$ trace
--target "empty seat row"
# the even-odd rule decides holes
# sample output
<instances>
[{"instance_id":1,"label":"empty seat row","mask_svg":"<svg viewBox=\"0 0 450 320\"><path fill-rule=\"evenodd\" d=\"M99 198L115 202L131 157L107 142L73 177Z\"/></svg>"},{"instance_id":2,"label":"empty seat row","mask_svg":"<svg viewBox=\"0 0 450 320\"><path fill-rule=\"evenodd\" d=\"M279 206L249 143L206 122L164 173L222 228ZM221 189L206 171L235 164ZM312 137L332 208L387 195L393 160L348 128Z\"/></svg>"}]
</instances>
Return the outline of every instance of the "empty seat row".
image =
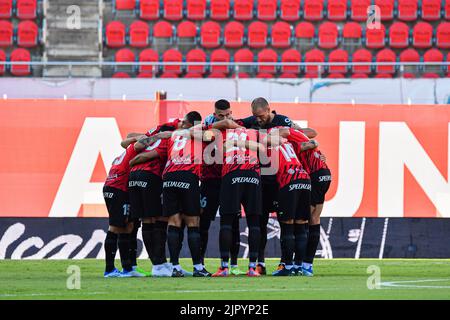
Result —
<instances>
[{"instance_id":1,"label":"empty seat row","mask_svg":"<svg viewBox=\"0 0 450 320\"><path fill-rule=\"evenodd\" d=\"M18 24L16 30L10 21L4 20L0 20L0 47L8 47L13 46L14 43L21 47L31 48L37 46L39 42L40 35L39 34L39 29L36 23L30 20L22 21Z\"/></svg>"},{"instance_id":2,"label":"empty seat row","mask_svg":"<svg viewBox=\"0 0 450 320\"><path fill-rule=\"evenodd\" d=\"M395 18L405 21L413 21L420 17L425 20L434 21L444 18L450 20L450 0L401 0L397 1L391 0L285 0L233 0L184 0L115 0L114 10L136 10L141 19L152 20L164 19L174 21L181 21L184 17L191 20L203 20L207 18L220 21L228 20L232 17L237 20L246 21L256 19L266 21L272 21L278 18L288 21L297 21L301 18L310 21L317 21L327 18L333 21L344 21L348 19L356 21L363 21L367 20L369 5L376 5L379 9L378 14L384 22Z\"/></svg>"},{"instance_id":3,"label":"empty seat row","mask_svg":"<svg viewBox=\"0 0 450 320\"><path fill-rule=\"evenodd\" d=\"M367 48L382 48L388 45L393 48L405 48L411 45L417 48L431 48L434 44L439 48L445 49L450 48L450 22L442 22L433 31L433 26L426 22L418 22L411 30L405 22L394 22L388 31L382 23L378 28L365 27L364 31L360 24L353 22L346 23L341 30L334 22L324 22L316 29L311 22L302 22L296 25L295 30L290 24L281 21L277 22L269 29L268 24L258 21L252 22L246 29L242 23L235 21L227 23L222 30L221 26L216 22L210 21L203 23L199 28L191 21L183 21L175 28L170 22L160 21L153 25L153 38L158 39L172 45L175 37L185 43L198 44L205 48L216 48L222 45L227 48L239 48L247 45L251 48L263 48L271 45L276 48L290 48L296 40L298 45L311 46L317 46L324 49L330 49L338 47L339 43L355 43L360 46L363 42ZM128 44L133 47L147 47L151 41L151 30L148 24L142 21L134 21L127 30L126 26L120 21L112 21L105 27L105 42L108 47L115 48L122 47Z\"/></svg>"},{"instance_id":4,"label":"empty seat row","mask_svg":"<svg viewBox=\"0 0 450 320\"><path fill-rule=\"evenodd\" d=\"M19 19L23 20L32 19L36 19L37 15L37 0L0 0L0 19L9 19L15 16Z\"/></svg>"},{"instance_id":5,"label":"empty seat row","mask_svg":"<svg viewBox=\"0 0 450 320\"><path fill-rule=\"evenodd\" d=\"M239 65L239 72L248 73L256 72L266 74L298 74L302 72L311 75L326 72L331 74L336 73L344 74L350 71L354 73L370 74L372 72L394 74L398 66L391 65L370 65L371 62L392 63L401 62L406 63L433 62L442 63L446 59L450 62L450 52L446 58L443 53L436 49L431 49L425 52L422 57L413 49L404 50L397 57L396 53L389 49L383 49L374 55L368 49L360 49L351 54L342 49L334 50L327 55L319 49L313 49L307 52L302 56L300 52L294 49L285 50L280 56L273 49L263 49L255 56L250 49L240 49L232 57L229 52L223 49L214 50L209 56L201 49L193 49L183 56L181 52L175 49L168 50L161 55L151 49L146 49L140 52L137 60L134 53L129 49L121 49L115 53L115 62L132 62L147 63L165 62L180 63L176 65L167 65L160 67L156 65L139 65L136 70L140 73L154 74L160 72L178 75L184 72L202 75L208 72L214 75L227 75L234 69L229 64L234 61L236 64L258 62L258 66L250 65ZM302 66L298 65L275 65L279 63L302 63L338 63L342 65L333 65L320 67L311 65ZM408 65L403 71L408 74L414 73L410 70L418 70L418 66ZM445 70L444 66L425 66L424 69L430 69L434 71ZM204 65L181 65L184 63L204 63ZM366 65L347 65L348 62L361 63ZM128 67L128 69L136 69Z\"/></svg>"},{"instance_id":6,"label":"empty seat row","mask_svg":"<svg viewBox=\"0 0 450 320\"><path fill-rule=\"evenodd\" d=\"M8 58L4 51L0 49L0 62L8 62L6 61L15 62L31 62L31 56L29 51L21 48L17 48L12 51ZM8 70L13 76L26 76L31 74L31 66L28 64L14 64L8 65L0 64L0 76L5 75Z\"/></svg>"}]
</instances>

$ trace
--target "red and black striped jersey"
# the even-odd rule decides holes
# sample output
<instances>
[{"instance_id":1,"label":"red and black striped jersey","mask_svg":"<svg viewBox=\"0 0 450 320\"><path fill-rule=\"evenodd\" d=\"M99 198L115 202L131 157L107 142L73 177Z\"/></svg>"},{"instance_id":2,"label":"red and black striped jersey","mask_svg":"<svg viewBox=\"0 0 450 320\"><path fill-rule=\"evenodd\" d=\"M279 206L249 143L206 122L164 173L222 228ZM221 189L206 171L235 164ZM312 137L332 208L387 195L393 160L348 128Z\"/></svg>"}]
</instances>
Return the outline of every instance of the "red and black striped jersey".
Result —
<instances>
[{"instance_id":1,"label":"red and black striped jersey","mask_svg":"<svg viewBox=\"0 0 450 320\"><path fill-rule=\"evenodd\" d=\"M222 177L231 172L238 170L255 171L260 175L260 165L258 156L258 152L244 148L235 147L223 152L224 161L222 168ZM222 132L223 142L232 140L243 141L252 141L259 142L259 134L257 130L241 128L236 129L229 129Z\"/></svg>"},{"instance_id":2,"label":"red and black striped jersey","mask_svg":"<svg viewBox=\"0 0 450 320\"><path fill-rule=\"evenodd\" d=\"M306 142L310 140L301 132L297 130L290 128L290 134L287 140L292 143L297 153L301 162L305 168L308 172L310 174L317 171L321 169L328 169L327 164L321 160L321 151L317 148L308 150L301 152L301 146L302 142Z\"/></svg>"},{"instance_id":3,"label":"red and black striped jersey","mask_svg":"<svg viewBox=\"0 0 450 320\"><path fill-rule=\"evenodd\" d=\"M130 160L134 158L137 154L134 148L134 144L131 144L121 155L115 158L110 169L104 185L122 190L126 192L127 190L130 168L129 164Z\"/></svg>"},{"instance_id":4,"label":"red and black striped jersey","mask_svg":"<svg viewBox=\"0 0 450 320\"><path fill-rule=\"evenodd\" d=\"M294 148L291 143L287 142L277 147L271 148L272 153L276 151L278 152L278 168L276 176L277 181L280 189L294 181L302 179L310 179L309 175L302 165L298 158Z\"/></svg>"},{"instance_id":5,"label":"red and black striped jersey","mask_svg":"<svg viewBox=\"0 0 450 320\"><path fill-rule=\"evenodd\" d=\"M163 175L169 172L186 171L192 172L200 178L201 176L201 169L203 161L203 151L204 145L202 141L199 141L190 137L188 130L178 130L168 139L167 148L167 162L164 170Z\"/></svg>"},{"instance_id":6,"label":"red and black striped jersey","mask_svg":"<svg viewBox=\"0 0 450 320\"><path fill-rule=\"evenodd\" d=\"M161 177L167 160L167 139L159 139L146 148L141 152L149 152L154 150L158 153L159 157L153 159L146 162L135 165L131 169L132 172L137 171L149 171L154 174Z\"/></svg>"}]
</instances>

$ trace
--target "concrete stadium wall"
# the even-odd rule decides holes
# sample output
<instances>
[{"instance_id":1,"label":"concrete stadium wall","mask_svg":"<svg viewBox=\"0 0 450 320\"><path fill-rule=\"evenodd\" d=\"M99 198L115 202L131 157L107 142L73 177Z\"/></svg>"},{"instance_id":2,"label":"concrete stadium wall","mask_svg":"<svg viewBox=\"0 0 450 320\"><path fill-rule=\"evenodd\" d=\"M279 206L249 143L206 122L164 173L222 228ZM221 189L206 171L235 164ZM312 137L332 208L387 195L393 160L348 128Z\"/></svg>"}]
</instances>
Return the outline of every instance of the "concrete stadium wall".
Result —
<instances>
[{"instance_id":1,"label":"concrete stadium wall","mask_svg":"<svg viewBox=\"0 0 450 320\"><path fill-rule=\"evenodd\" d=\"M346 103L407 104L445 104L450 103L450 79L275 79L123 79L52 79L30 78L2 78L0 82L0 98L25 98L29 99L50 98L85 99L115 99L138 100L154 100L156 91L161 90L166 91L168 100L183 100L208 101L221 98L225 98L234 101L249 101L258 96L264 96L271 101L286 102Z\"/></svg>"}]
</instances>

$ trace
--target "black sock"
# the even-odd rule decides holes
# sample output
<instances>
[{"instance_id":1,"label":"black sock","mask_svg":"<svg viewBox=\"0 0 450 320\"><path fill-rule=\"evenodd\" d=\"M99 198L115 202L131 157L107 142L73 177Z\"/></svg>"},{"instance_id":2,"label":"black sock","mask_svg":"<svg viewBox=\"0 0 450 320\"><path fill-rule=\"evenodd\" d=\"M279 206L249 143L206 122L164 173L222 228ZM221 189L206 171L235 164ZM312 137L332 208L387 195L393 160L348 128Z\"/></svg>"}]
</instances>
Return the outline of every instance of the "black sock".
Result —
<instances>
[{"instance_id":1,"label":"black sock","mask_svg":"<svg viewBox=\"0 0 450 320\"><path fill-rule=\"evenodd\" d=\"M154 258L152 244L152 235L154 228L154 224L144 223L142 225L142 235L145 248L152 263L152 264L156 264L154 262Z\"/></svg>"},{"instance_id":2,"label":"black sock","mask_svg":"<svg viewBox=\"0 0 450 320\"><path fill-rule=\"evenodd\" d=\"M129 255L132 266L137 266L137 234L141 224L140 221L134 223L134 227L130 235L130 251Z\"/></svg>"},{"instance_id":3,"label":"black sock","mask_svg":"<svg viewBox=\"0 0 450 320\"><path fill-rule=\"evenodd\" d=\"M183 220L180 228L180 236L179 234L180 238L180 246L179 250L181 253L182 245L183 247L184 237L184 232L186 225L184 221Z\"/></svg>"},{"instance_id":4,"label":"black sock","mask_svg":"<svg viewBox=\"0 0 450 320\"><path fill-rule=\"evenodd\" d=\"M178 227L169 225L168 227L167 240L170 256L170 262L174 265L178 265L179 263L179 255L181 250L181 246L180 241L181 243L180 230L182 228Z\"/></svg>"},{"instance_id":5,"label":"black sock","mask_svg":"<svg viewBox=\"0 0 450 320\"><path fill-rule=\"evenodd\" d=\"M106 235L104 246L105 252L105 261L106 263L105 272L110 272L114 270L115 268L114 262L116 254L118 244L117 243L118 235L110 231L108 231Z\"/></svg>"},{"instance_id":6,"label":"black sock","mask_svg":"<svg viewBox=\"0 0 450 320\"><path fill-rule=\"evenodd\" d=\"M118 245L121 258L121 260L122 268L126 271L131 271L132 267L132 265L129 257L130 251L130 234L123 233L118 235Z\"/></svg>"},{"instance_id":7,"label":"black sock","mask_svg":"<svg viewBox=\"0 0 450 320\"><path fill-rule=\"evenodd\" d=\"M259 247L258 256L258 262L264 262L265 260L265 250L267 242L267 226L269 218L270 213L263 213L260 217L260 222L259 226L260 232L260 239L258 247Z\"/></svg>"},{"instance_id":8,"label":"black sock","mask_svg":"<svg viewBox=\"0 0 450 320\"><path fill-rule=\"evenodd\" d=\"M306 250L308 238L308 224L295 224L294 226L295 242L295 263L296 265L300 265L304 260L306 254Z\"/></svg>"},{"instance_id":9,"label":"black sock","mask_svg":"<svg viewBox=\"0 0 450 320\"><path fill-rule=\"evenodd\" d=\"M295 247L294 225L290 224L280 223L281 231L281 237L280 237L282 256L282 261L286 264L291 266L293 262L293 258Z\"/></svg>"},{"instance_id":10,"label":"black sock","mask_svg":"<svg viewBox=\"0 0 450 320\"><path fill-rule=\"evenodd\" d=\"M167 262L166 257L166 253L167 227L167 222L163 221L156 221L154 225L152 236L152 243L153 247L152 248L154 259L154 264L159 265Z\"/></svg>"},{"instance_id":11,"label":"black sock","mask_svg":"<svg viewBox=\"0 0 450 320\"><path fill-rule=\"evenodd\" d=\"M201 264L201 251L200 247L201 243L199 227L188 227L188 243L191 254L192 260L194 265L199 264Z\"/></svg>"},{"instance_id":12,"label":"black sock","mask_svg":"<svg viewBox=\"0 0 450 320\"><path fill-rule=\"evenodd\" d=\"M240 247L240 236L239 221L239 217L235 217L235 220L233 221L232 230L232 242L230 250L230 264L233 265L237 265L238 263L238 258Z\"/></svg>"},{"instance_id":13,"label":"black sock","mask_svg":"<svg viewBox=\"0 0 450 320\"><path fill-rule=\"evenodd\" d=\"M248 216L246 217L249 230L248 240L249 248L249 262L251 263L255 263L258 259L259 253L260 238L261 240L260 223L259 217L258 215L254 215ZM261 260L258 261L262 262Z\"/></svg>"},{"instance_id":14,"label":"black sock","mask_svg":"<svg viewBox=\"0 0 450 320\"><path fill-rule=\"evenodd\" d=\"M204 265L204 260L207 248L209 235L209 230L211 222L210 218L209 217L205 217L205 218L200 217L200 227L201 247L201 252L202 262Z\"/></svg>"},{"instance_id":15,"label":"black sock","mask_svg":"<svg viewBox=\"0 0 450 320\"><path fill-rule=\"evenodd\" d=\"M316 224L318 225L309 225L309 230L307 246L306 253L304 260L304 262L311 263L312 265L315 256L320 239L320 224Z\"/></svg>"},{"instance_id":16,"label":"black sock","mask_svg":"<svg viewBox=\"0 0 450 320\"><path fill-rule=\"evenodd\" d=\"M221 217L220 225L219 240L219 246L221 258L223 263L228 263L229 259L229 255L232 241L232 222L233 217L228 215Z\"/></svg>"}]
</instances>

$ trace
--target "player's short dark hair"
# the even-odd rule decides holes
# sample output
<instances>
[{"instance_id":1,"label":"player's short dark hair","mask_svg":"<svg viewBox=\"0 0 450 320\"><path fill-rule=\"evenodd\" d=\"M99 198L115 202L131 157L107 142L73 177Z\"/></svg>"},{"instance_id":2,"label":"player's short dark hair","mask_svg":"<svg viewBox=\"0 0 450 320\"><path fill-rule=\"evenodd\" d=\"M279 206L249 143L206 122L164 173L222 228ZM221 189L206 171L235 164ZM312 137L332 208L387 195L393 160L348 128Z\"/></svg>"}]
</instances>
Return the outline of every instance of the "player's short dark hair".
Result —
<instances>
[{"instance_id":1,"label":"player's short dark hair","mask_svg":"<svg viewBox=\"0 0 450 320\"><path fill-rule=\"evenodd\" d=\"M269 107L269 103L268 102L265 98L261 97L257 97L259 98L254 99L251 104L252 110L255 110L261 108L265 108Z\"/></svg>"},{"instance_id":2,"label":"player's short dark hair","mask_svg":"<svg viewBox=\"0 0 450 320\"><path fill-rule=\"evenodd\" d=\"M192 111L186 114L186 119L190 124L194 125L195 122L200 122L202 121L202 117L199 112L195 111Z\"/></svg>"},{"instance_id":3,"label":"player's short dark hair","mask_svg":"<svg viewBox=\"0 0 450 320\"><path fill-rule=\"evenodd\" d=\"M160 132L173 131L177 129L178 128L176 128L173 126L166 125L162 125L159 130Z\"/></svg>"},{"instance_id":4,"label":"player's short dark hair","mask_svg":"<svg viewBox=\"0 0 450 320\"><path fill-rule=\"evenodd\" d=\"M215 108L219 110L227 110L231 108L230 102L224 99L220 99L215 102Z\"/></svg>"}]
</instances>

